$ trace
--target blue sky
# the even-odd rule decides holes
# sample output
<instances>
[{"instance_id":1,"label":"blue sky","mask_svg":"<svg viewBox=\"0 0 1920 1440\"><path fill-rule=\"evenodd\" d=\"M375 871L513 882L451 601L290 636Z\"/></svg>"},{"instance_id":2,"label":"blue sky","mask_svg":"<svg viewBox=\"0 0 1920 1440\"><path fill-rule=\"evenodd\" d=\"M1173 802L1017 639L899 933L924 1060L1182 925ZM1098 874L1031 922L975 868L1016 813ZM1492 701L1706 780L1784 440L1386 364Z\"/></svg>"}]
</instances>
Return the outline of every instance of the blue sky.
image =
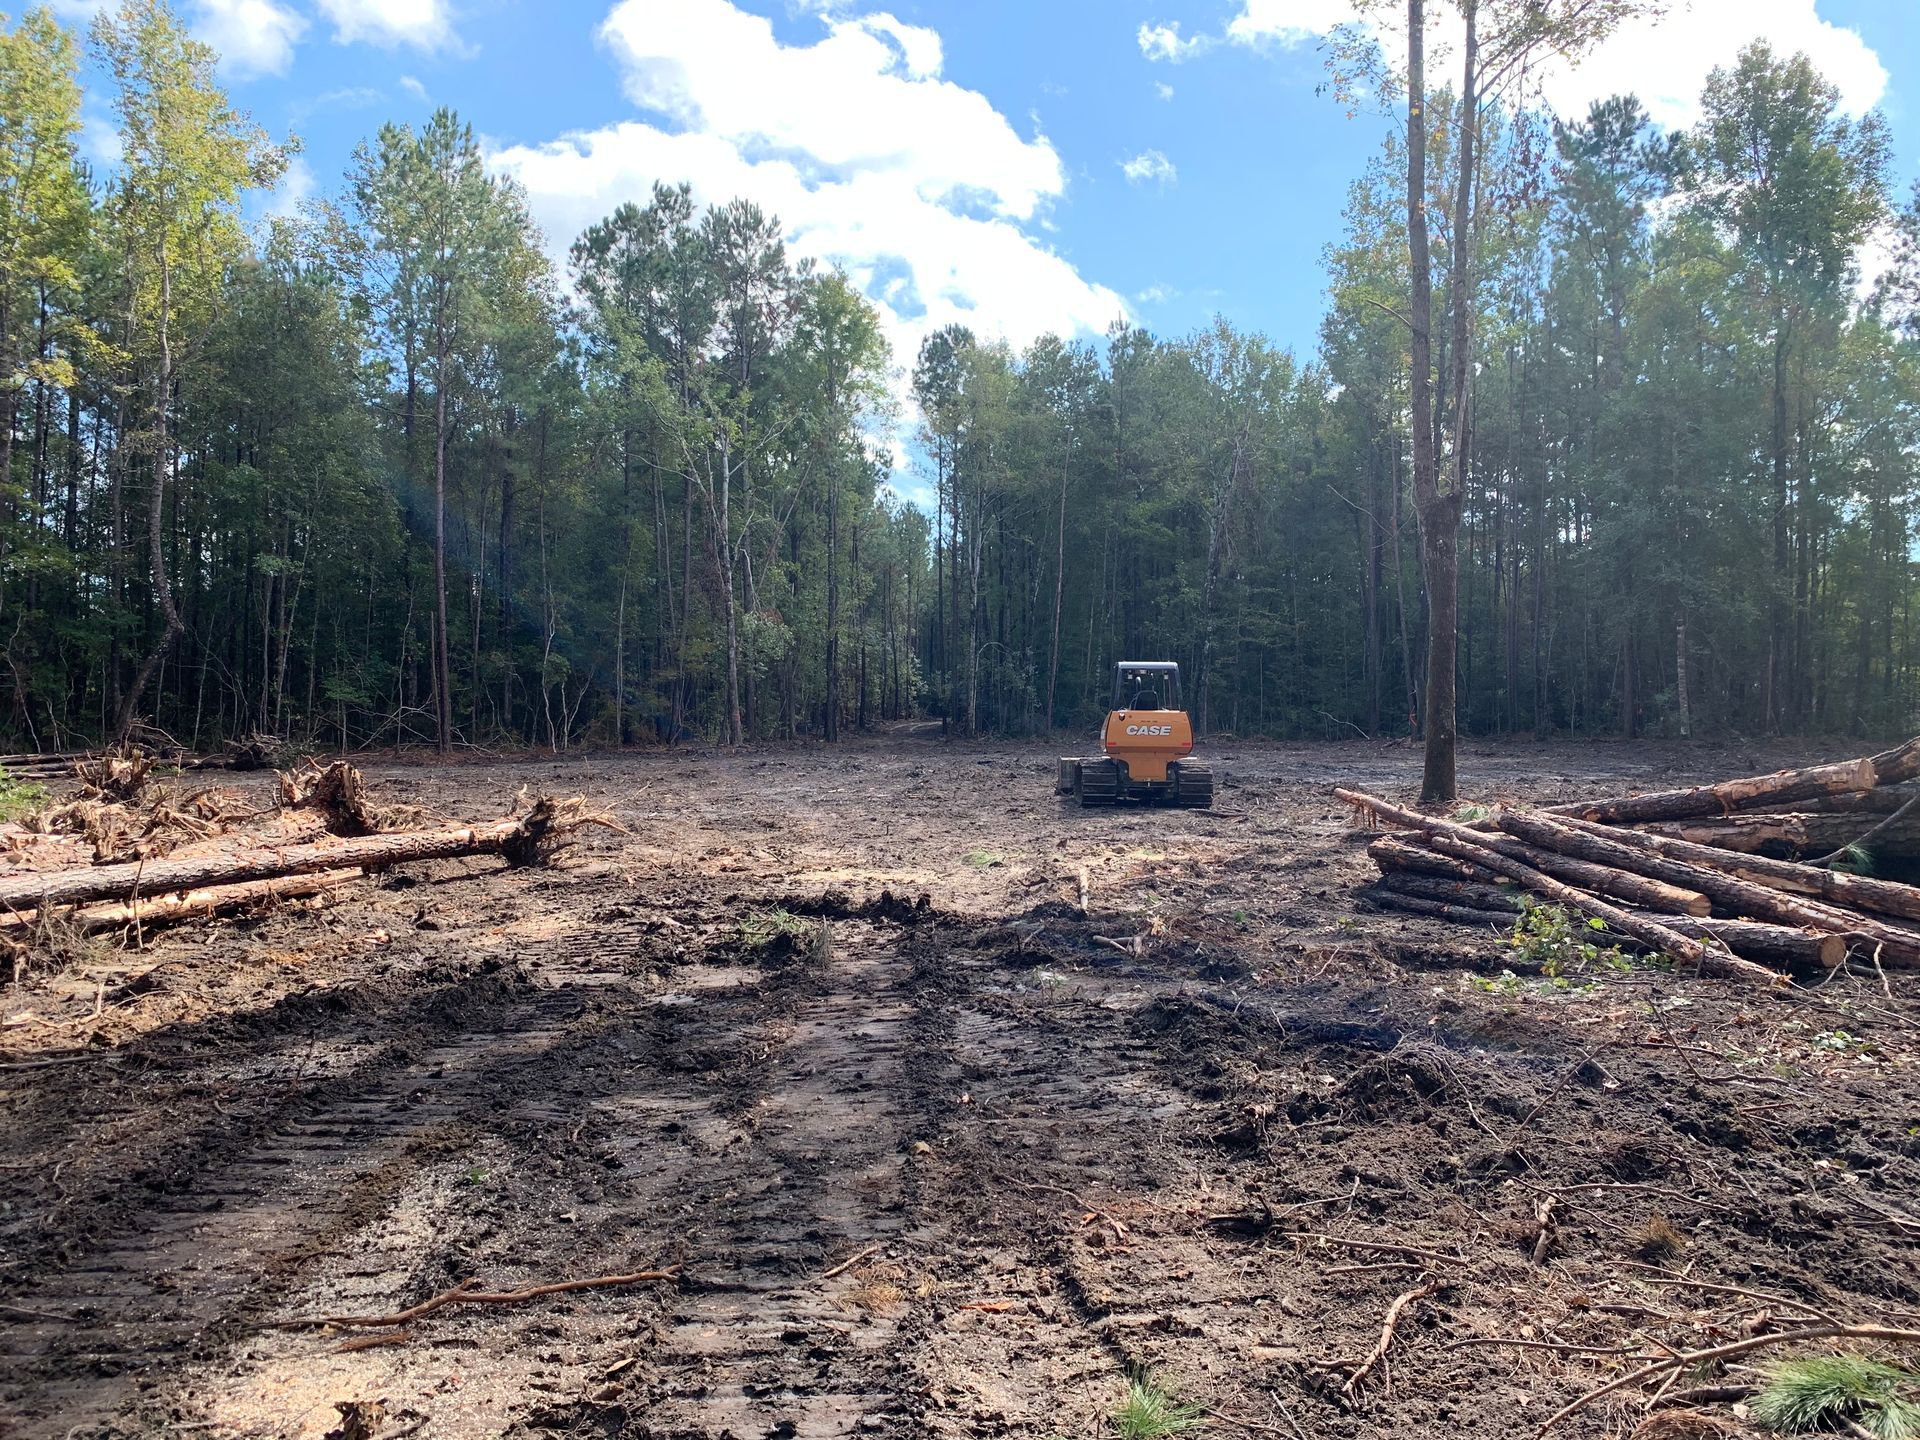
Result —
<instances>
[{"instance_id":1,"label":"blue sky","mask_svg":"<svg viewBox=\"0 0 1920 1440\"><path fill-rule=\"evenodd\" d=\"M1121 312L1161 333L1185 333L1218 313L1310 353L1324 299L1323 248L1339 234L1345 189L1376 150L1389 121L1374 113L1352 117L1326 93L1320 35L1350 14L1350 0L715 0L175 0L202 35L217 45L236 101L277 134L298 133L305 152L281 202L337 188L353 147L386 119L419 122L438 104L452 105L480 131L495 163L522 179L557 256L580 227L659 180L688 180L707 201L745 192L788 222L795 250L843 264L878 302L903 364L926 329L953 318L1021 343L1050 328L1096 334ZM1577 70L1543 77L1543 97L1566 110L1630 85L1667 124L1685 124L1703 76L1756 34L1815 56L1856 113L1876 103L1892 121L1900 191L1920 172L1920 33L1914 0L1679 0L1659 26L1641 24ZM107 120L105 91L90 101L95 121ZM70 19L85 13L85 0L62 0Z\"/></svg>"}]
</instances>

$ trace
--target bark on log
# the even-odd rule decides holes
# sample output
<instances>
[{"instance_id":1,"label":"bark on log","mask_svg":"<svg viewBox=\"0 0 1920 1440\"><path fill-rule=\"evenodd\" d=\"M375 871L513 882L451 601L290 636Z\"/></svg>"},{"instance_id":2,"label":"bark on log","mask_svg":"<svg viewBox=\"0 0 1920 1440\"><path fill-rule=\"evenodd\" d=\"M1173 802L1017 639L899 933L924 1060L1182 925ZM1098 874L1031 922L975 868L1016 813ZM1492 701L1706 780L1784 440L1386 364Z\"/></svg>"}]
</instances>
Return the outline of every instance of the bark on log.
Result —
<instances>
[{"instance_id":1,"label":"bark on log","mask_svg":"<svg viewBox=\"0 0 1920 1440\"><path fill-rule=\"evenodd\" d=\"M1382 876L1371 889L1379 890L1486 912L1505 913L1509 924L1524 908L1516 892L1491 883L1404 872L1394 872ZM1477 866L1467 867L1485 874L1494 873Z\"/></svg>"},{"instance_id":2,"label":"bark on log","mask_svg":"<svg viewBox=\"0 0 1920 1440\"><path fill-rule=\"evenodd\" d=\"M1920 778L1920 737L1914 737L1901 745L1872 757L1876 775L1875 786L1887 786Z\"/></svg>"},{"instance_id":3,"label":"bark on log","mask_svg":"<svg viewBox=\"0 0 1920 1440\"><path fill-rule=\"evenodd\" d=\"M1920 736L1892 749L1869 757L1730 780L1715 784L1652 792L1639 795L1550 807L1544 813L1612 824L1650 820L1667 820L1729 815L1734 811L1835 794L1863 792L1920 778Z\"/></svg>"},{"instance_id":4,"label":"bark on log","mask_svg":"<svg viewBox=\"0 0 1920 1440\"><path fill-rule=\"evenodd\" d=\"M1813 797L1798 801L1744 808L1736 818L1750 816L1757 818L1790 814L1841 815L1883 815L1895 812L1920 795L1920 788L1910 784L1882 786L1874 790Z\"/></svg>"},{"instance_id":5,"label":"bark on log","mask_svg":"<svg viewBox=\"0 0 1920 1440\"><path fill-rule=\"evenodd\" d=\"M1511 927L1514 918L1511 912L1479 910L1460 905L1426 899L1375 886L1359 889L1357 896L1379 908L1424 916L1454 923L1505 930Z\"/></svg>"},{"instance_id":6,"label":"bark on log","mask_svg":"<svg viewBox=\"0 0 1920 1440\"><path fill-rule=\"evenodd\" d=\"M1534 868L1488 848L1489 836L1453 823L1425 816L1363 793L1336 788L1335 796L1363 810L1426 833L1434 849L1500 873L1550 900L1599 919L1616 930L1682 962L1697 965L1703 974L1724 974L1774 983L1779 977L1750 962L1743 961L1681 935L1669 927L1596 898Z\"/></svg>"},{"instance_id":7,"label":"bark on log","mask_svg":"<svg viewBox=\"0 0 1920 1440\"><path fill-rule=\"evenodd\" d=\"M133 926L158 926L250 908L267 902L307 898L334 890L363 877L363 870L351 868L214 886L143 897L137 902L119 902L88 906L61 916L63 922L89 934ZM0 932L29 929L39 917L36 911L0 914Z\"/></svg>"},{"instance_id":8,"label":"bark on log","mask_svg":"<svg viewBox=\"0 0 1920 1440\"><path fill-rule=\"evenodd\" d=\"M1721 866L1736 866L1745 871L1755 866L1782 867L1840 881L1857 881L1858 877L1833 876L1830 872L1691 846L1685 848L1707 858L1705 863L1685 863L1651 847L1684 847L1684 842L1522 812L1507 812L1500 817L1501 827L1544 848L1549 846L1598 864L1628 867L1650 876L1703 891L1736 916L1864 938L1870 947L1879 947L1882 959L1904 966L1920 965L1920 932L1771 887L1778 882L1750 879Z\"/></svg>"},{"instance_id":9,"label":"bark on log","mask_svg":"<svg viewBox=\"0 0 1920 1440\"><path fill-rule=\"evenodd\" d=\"M1624 900L1639 909L1704 917L1711 913L1711 900L1701 892L1670 885L1630 871L1600 866L1522 842L1493 830L1462 826L1456 827L1475 835L1481 845L1578 888ZM1369 845L1369 853L1382 868L1412 869L1421 865L1420 853L1432 854L1398 837L1385 836ZM1451 857L1435 857L1442 865L1426 867L1425 872L1483 881L1500 878L1484 866L1476 874Z\"/></svg>"},{"instance_id":10,"label":"bark on log","mask_svg":"<svg viewBox=\"0 0 1920 1440\"><path fill-rule=\"evenodd\" d=\"M1648 823L1643 827L1646 832L1713 848L1747 854L1774 854L1777 859L1803 854L1824 856L1861 840L1886 816L1866 811L1822 813L1740 813L1728 817ZM1904 856L1920 852L1920 817L1907 817L1875 833L1867 845L1875 854ZM1912 792L1893 791L1913 800Z\"/></svg>"},{"instance_id":11,"label":"bark on log","mask_svg":"<svg viewBox=\"0 0 1920 1440\"><path fill-rule=\"evenodd\" d=\"M1788 801L1824 794L1871 790L1877 782L1874 761L1863 758L1844 762L1698 786L1550 807L1545 813L1610 824L1726 815L1743 806Z\"/></svg>"},{"instance_id":12,"label":"bark on log","mask_svg":"<svg viewBox=\"0 0 1920 1440\"><path fill-rule=\"evenodd\" d=\"M1859 876L1757 855L1746 855L1671 837L1634 830L1619 830L1570 819L1556 822L1558 827L1631 851L1686 865L1695 870L1718 873L1780 892L1810 897L1837 906L1910 920L1920 920L1920 888L1873 877ZM1902 938L1920 944L1920 931L1902 931ZM1873 924L1865 915L1850 918Z\"/></svg>"},{"instance_id":13,"label":"bark on log","mask_svg":"<svg viewBox=\"0 0 1920 1440\"><path fill-rule=\"evenodd\" d=\"M31 874L0 879L0 909L24 910L51 904L78 904L96 900L155 894L341 868L381 868L405 862L485 854L504 854L517 862L531 860L549 834L558 832L553 805L543 800L524 818L433 832L399 833L302 845L248 847L225 853L181 859L99 866L84 870Z\"/></svg>"},{"instance_id":14,"label":"bark on log","mask_svg":"<svg viewBox=\"0 0 1920 1440\"><path fill-rule=\"evenodd\" d=\"M1397 835L1383 835L1368 844L1368 854L1383 874L1415 874L1455 880L1491 883L1498 879L1495 873L1482 867L1443 856L1419 844Z\"/></svg>"},{"instance_id":15,"label":"bark on log","mask_svg":"<svg viewBox=\"0 0 1920 1440\"><path fill-rule=\"evenodd\" d=\"M1753 921L1660 915L1650 917L1691 938L1718 940L1737 954L1756 962L1805 970L1832 970L1844 963L1849 949L1845 936Z\"/></svg>"},{"instance_id":16,"label":"bark on log","mask_svg":"<svg viewBox=\"0 0 1920 1440\"><path fill-rule=\"evenodd\" d=\"M1751 921L1650 914L1643 916L1693 940L1716 940L1744 959L1805 971L1830 971L1845 962L1848 948L1846 937ZM1357 893L1377 906L1480 926L1495 922L1510 926L1521 907L1514 893L1486 885L1396 871Z\"/></svg>"},{"instance_id":17,"label":"bark on log","mask_svg":"<svg viewBox=\"0 0 1920 1440\"><path fill-rule=\"evenodd\" d=\"M1664 923L1665 917L1649 918L1646 913L1624 910L1502 855L1490 854L1491 867L1555 903L1599 919L1611 929L1677 961L1694 965L1702 975L1742 979L1771 987L1783 978L1777 973L1728 953L1723 949L1688 938ZM1470 858L1480 846L1471 831L1463 838L1444 833L1433 836L1433 844L1444 852Z\"/></svg>"}]
</instances>

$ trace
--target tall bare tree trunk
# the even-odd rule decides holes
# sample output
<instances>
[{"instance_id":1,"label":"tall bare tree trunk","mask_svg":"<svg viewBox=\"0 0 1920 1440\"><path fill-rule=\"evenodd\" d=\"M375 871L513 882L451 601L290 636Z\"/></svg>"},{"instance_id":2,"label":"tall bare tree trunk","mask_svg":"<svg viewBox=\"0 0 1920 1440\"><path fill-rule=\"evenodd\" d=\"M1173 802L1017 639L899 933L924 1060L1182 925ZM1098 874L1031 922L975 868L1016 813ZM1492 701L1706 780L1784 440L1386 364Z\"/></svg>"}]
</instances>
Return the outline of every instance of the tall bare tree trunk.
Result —
<instances>
[{"instance_id":1,"label":"tall bare tree trunk","mask_svg":"<svg viewBox=\"0 0 1920 1440\"><path fill-rule=\"evenodd\" d=\"M436 378L435 532L435 593L436 601L434 659L436 700L437 748L444 755L450 752L452 705L447 620L445 544L445 490L447 433L446 414L446 355L444 344L440 350Z\"/></svg>"},{"instance_id":2,"label":"tall bare tree trunk","mask_svg":"<svg viewBox=\"0 0 1920 1440\"><path fill-rule=\"evenodd\" d=\"M1065 566L1064 535L1066 507L1073 439L1070 431L1062 465L1059 493L1055 583L1047 698L1047 727L1050 733L1057 725L1056 696L1060 649Z\"/></svg>"},{"instance_id":3,"label":"tall bare tree trunk","mask_svg":"<svg viewBox=\"0 0 1920 1440\"><path fill-rule=\"evenodd\" d=\"M124 742L130 732L144 691L184 631L167 572L164 541L164 510L171 451L168 415L173 375L173 360L168 321L171 297L170 268L163 254L161 266L161 292L158 329L159 359L155 381L155 394L153 479L149 507L149 562L156 599L163 618L163 635L141 664L120 705L114 731L116 741Z\"/></svg>"},{"instance_id":4,"label":"tall bare tree trunk","mask_svg":"<svg viewBox=\"0 0 1920 1440\"><path fill-rule=\"evenodd\" d=\"M1682 613L1676 616L1675 633L1676 667L1676 694L1680 735L1684 738L1691 736L1691 723L1686 615Z\"/></svg>"},{"instance_id":5,"label":"tall bare tree trunk","mask_svg":"<svg viewBox=\"0 0 1920 1440\"><path fill-rule=\"evenodd\" d=\"M1424 723L1425 761L1421 797L1424 804L1451 799L1455 792L1453 735L1452 731L1454 639L1457 570L1456 535L1445 525L1446 503L1439 491L1434 426L1431 260L1426 204L1426 161L1427 143L1423 0L1408 0L1407 212L1410 268L1410 387L1413 476L1429 605L1428 654Z\"/></svg>"}]
</instances>

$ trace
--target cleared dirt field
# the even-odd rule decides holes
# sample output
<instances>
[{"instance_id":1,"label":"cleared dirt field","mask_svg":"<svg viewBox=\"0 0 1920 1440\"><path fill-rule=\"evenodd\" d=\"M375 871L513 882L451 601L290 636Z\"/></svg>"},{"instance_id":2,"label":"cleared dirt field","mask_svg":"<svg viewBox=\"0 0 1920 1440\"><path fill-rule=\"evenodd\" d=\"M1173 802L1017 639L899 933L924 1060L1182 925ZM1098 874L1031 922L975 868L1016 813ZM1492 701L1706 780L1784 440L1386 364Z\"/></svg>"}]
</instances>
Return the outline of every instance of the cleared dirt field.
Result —
<instances>
[{"instance_id":1,"label":"cleared dirt field","mask_svg":"<svg viewBox=\"0 0 1920 1440\"><path fill-rule=\"evenodd\" d=\"M359 883L326 909L185 927L0 992L0 1432L10 1435L831 1437L1103 1436L1130 1372L1145 1371L1200 1408L1204 1435L1520 1437L1623 1367L1611 1347L1708 1344L1817 1310L1911 1326L1920 1310L1920 1005L1913 976L1838 978L1811 994L1763 993L1648 969L1555 981L1507 976L1498 937L1356 910L1347 893L1372 871L1333 784L1409 794L1418 751L1378 745L1210 747L1226 779L1216 813L1065 809L1050 793L1054 751L903 736L827 749L365 767L376 794L463 819L502 814L517 789L586 794L631 833L591 832L549 870L449 861ZM1469 747L1461 771L1473 798L1557 799L1717 777L1855 752L1560 744ZM273 1328L286 1318L396 1312L476 1276L490 1291L677 1266L672 1280L435 1311L399 1328ZM1560 1423L1564 1436L1630 1434L1647 1394L1632 1387ZM1386 1363L1343 1394L1396 1297L1419 1288Z\"/></svg>"}]
</instances>

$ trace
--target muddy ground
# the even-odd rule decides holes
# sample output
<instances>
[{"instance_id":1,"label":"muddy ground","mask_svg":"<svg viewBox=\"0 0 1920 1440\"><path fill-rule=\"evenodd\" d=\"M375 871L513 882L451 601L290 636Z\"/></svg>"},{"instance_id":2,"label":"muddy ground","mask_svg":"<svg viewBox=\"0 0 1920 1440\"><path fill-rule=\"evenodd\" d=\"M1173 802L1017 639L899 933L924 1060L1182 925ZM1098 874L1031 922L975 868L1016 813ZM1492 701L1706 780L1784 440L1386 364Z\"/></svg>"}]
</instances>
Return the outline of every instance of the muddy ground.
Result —
<instances>
[{"instance_id":1,"label":"muddy ground","mask_svg":"<svg viewBox=\"0 0 1920 1440\"><path fill-rule=\"evenodd\" d=\"M1696 1346L1791 1320L1798 1306L1910 1325L1920 1309L1920 992L1913 977L1840 977L1811 994L1769 994L1653 970L1513 977L1498 937L1355 909L1366 841L1327 792L1337 782L1409 794L1419 763L1411 747L1216 745L1226 782L1216 813L1064 809L1050 793L1053 751L903 735L827 749L365 766L376 795L468 819L501 814L518 788L587 795L630 833L593 833L546 871L449 861L361 882L324 909L186 927L0 991L0 1432L12 1436L1092 1437L1107 1434L1130 1372L1201 1408L1198 1435L1527 1437L1560 1406L1621 1371L1609 1347ZM1461 767L1475 797L1561 798L1737 774L1846 752L1752 746L1473 745ZM649 1269L673 1278L499 1306L447 1307L387 1330L274 1328L287 1318L396 1312L474 1277L494 1291ZM1627 1435L1645 1421L1637 1388L1568 1418L1556 1435ZM1343 1394L1397 1296L1415 1289L1387 1363Z\"/></svg>"}]
</instances>

